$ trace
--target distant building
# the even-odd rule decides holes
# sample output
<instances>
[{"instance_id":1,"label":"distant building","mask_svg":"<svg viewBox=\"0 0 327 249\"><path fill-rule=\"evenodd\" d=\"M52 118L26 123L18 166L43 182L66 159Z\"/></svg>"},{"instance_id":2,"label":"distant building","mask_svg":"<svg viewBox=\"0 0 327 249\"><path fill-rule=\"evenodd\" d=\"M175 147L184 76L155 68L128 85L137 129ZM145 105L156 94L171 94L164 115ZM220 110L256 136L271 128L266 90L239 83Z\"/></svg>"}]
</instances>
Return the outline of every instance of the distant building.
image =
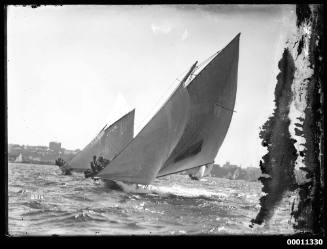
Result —
<instances>
[{"instance_id":1,"label":"distant building","mask_svg":"<svg viewBox=\"0 0 327 249\"><path fill-rule=\"evenodd\" d=\"M8 144L8 162L15 162L17 158L24 158L17 161L22 161L26 163L33 163L54 164L56 159L61 156L65 161L69 161L80 151L79 149L73 150L67 150L61 147L62 146L60 142L55 142L53 141L49 143L49 147L45 146L39 146L41 145L36 146L24 145L12 144Z\"/></svg>"},{"instance_id":2,"label":"distant building","mask_svg":"<svg viewBox=\"0 0 327 249\"><path fill-rule=\"evenodd\" d=\"M75 152L76 151L72 150L65 149L64 154L75 154Z\"/></svg>"},{"instance_id":3,"label":"distant building","mask_svg":"<svg viewBox=\"0 0 327 249\"><path fill-rule=\"evenodd\" d=\"M41 158L39 157L28 156L28 159L34 161L41 161Z\"/></svg>"},{"instance_id":4,"label":"distant building","mask_svg":"<svg viewBox=\"0 0 327 249\"><path fill-rule=\"evenodd\" d=\"M19 154L20 153L24 151L24 147L16 144L8 144L8 153L13 154L16 158Z\"/></svg>"},{"instance_id":5,"label":"distant building","mask_svg":"<svg viewBox=\"0 0 327 249\"><path fill-rule=\"evenodd\" d=\"M235 169L239 166L231 164L229 164L231 163L227 161L222 167L225 169L230 170L237 170Z\"/></svg>"},{"instance_id":6,"label":"distant building","mask_svg":"<svg viewBox=\"0 0 327 249\"><path fill-rule=\"evenodd\" d=\"M34 146L35 150L40 151L47 151L48 147L46 146Z\"/></svg>"},{"instance_id":7,"label":"distant building","mask_svg":"<svg viewBox=\"0 0 327 249\"><path fill-rule=\"evenodd\" d=\"M54 151L59 152L61 149L61 143L57 142L50 142L49 145L49 149Z\"/></svg>"}]
</instances>

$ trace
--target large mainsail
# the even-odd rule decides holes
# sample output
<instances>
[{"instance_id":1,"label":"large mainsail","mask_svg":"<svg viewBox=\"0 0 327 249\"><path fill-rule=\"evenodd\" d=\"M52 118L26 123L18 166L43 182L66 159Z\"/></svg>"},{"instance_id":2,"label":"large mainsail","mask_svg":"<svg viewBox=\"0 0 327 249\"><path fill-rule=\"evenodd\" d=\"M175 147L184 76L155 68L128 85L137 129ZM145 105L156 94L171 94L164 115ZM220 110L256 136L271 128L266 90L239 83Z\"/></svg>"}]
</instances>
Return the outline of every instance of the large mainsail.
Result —
<instances>
[{"instance_id":1,"label":"large mainsail","mask_svg":"<svg viewBox=\"0 0 327 249\"><path fill-rule=\"evenodd\" d=\"M175 173L185 170L211 164L214 160L227 132L232 118L236 95L239 48L239 33L185 88L184 84L194 70L195 63L165 104L131 142L102 170L96 175L100 178L131 183L148 184L157 177Z\"/></svg>"},{"instance_id":2,"label":"large mainsail","mask_svg":"<svg viewBox=\"0 0 327 249\"><path fill-rule=\"evenodd\" d=\"M69 162L69 167L76 171L83 171L90 168L90 162L92 159L93 155L102 156L107 159L112 160L114 156L118 154L133 138L134 132L134 124L135 108L108 127L105 126L91 142L79 153Z\"/></svg>"},{"instance_id":3,"label":"large mainsail","mask_svg":"<svg viewBox=\"0 0 327 249\"><path fill-rule=\"evenodd\" d=\"M157 176L158 172L163 165L182 136L188 118L189 110L189 96L184 85L185 82L195 67L196 62L186 75L177 88L166 102L161 108L147 124L130 143L111 163L100 172L97 176L103 179L116 180L131 183L143 184L147 185Z\"/></svg>"},{"instance_id":4,"label":"large mainsail","mask_svg":"<svg viewBox=\"0 0 327 249\"><path fill-rule=\"evenodd\" d=\"M239 51L239 41L240 33L198 74L186 88L190 97L190 112L186 127L180 140L163 166L158 173L158 177L197 167L208 164L213 162L224 139L230 124L234 108L236 95Z\"/></svg>"}]
</instances>

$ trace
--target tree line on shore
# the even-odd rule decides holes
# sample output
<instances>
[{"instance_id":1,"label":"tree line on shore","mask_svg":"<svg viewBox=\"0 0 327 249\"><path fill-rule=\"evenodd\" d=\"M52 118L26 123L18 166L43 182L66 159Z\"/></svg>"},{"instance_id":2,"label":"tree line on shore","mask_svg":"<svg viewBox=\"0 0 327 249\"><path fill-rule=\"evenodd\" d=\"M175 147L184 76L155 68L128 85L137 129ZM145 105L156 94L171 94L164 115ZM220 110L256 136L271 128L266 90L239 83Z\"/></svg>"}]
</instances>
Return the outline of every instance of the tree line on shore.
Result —
<instances>
[{"instance_id":1,"label":"tree line on shore","mask_svg":"<svg viewBox=\"0 0 327 249\"><path fill-rule=\"evenodd\" d=\"M240 180L251 181L253 182L258 181L259 177L262 176L261 168L257 167L245 167L243 168L237 165L229 164L231 163L227 162L225 164L221 166L218 164L214 164L209 176L213 177L224 178L232 180ZM301 182L306 180L304 180L305 176L301 170L294 169L294 173L297 180Z\"/></svg>"},{"instance_id":2,"label":"tree line on shore","mask_svg":"<svg viewBox=\"0 0 327 249\"><path fill-rule=\"evenodd\" d=\"M233 180L257 181L261 174L260 168L253 167L249 167L243 168L239 166L231 164L227 161L225 164L221 166L218 164L214 164L214 165L210 173L211 177L225 178Z\"/></svg>"}]
</instances>

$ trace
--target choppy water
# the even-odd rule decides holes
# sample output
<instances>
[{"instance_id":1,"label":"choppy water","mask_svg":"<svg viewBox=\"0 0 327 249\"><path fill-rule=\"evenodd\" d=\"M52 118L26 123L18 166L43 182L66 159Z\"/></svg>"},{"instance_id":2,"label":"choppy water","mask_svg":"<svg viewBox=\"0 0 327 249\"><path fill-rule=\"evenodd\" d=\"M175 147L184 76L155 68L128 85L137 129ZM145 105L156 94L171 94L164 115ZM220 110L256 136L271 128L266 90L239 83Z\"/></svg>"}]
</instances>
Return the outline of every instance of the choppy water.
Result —
<instances>
[{"instance_id":1,"label":"choppy water","mask_svg":"<svg viewBox=\"0 0 327 249\"><path fill-rule=\"evenodd\" d=\"M125 192L111 189L101 182L97 184L90 179L84 179L84 175L76 173L72 176L64 176L56 166L9 163L8 170L8 212L9 234L14 235L108 235L151 234L168 235L177 234L290 234L294 233L289 216L291 206L292 196L286 196L281 204L276 210L275 214L269 224L249 228L250 221L259 211L259 199L261 195L261 184L257 182L250 182L208 177L200 181L192 181L185 175L174 175L157 179L146 189L137 190L126 187Z\"/></svg>"}]
</instances>

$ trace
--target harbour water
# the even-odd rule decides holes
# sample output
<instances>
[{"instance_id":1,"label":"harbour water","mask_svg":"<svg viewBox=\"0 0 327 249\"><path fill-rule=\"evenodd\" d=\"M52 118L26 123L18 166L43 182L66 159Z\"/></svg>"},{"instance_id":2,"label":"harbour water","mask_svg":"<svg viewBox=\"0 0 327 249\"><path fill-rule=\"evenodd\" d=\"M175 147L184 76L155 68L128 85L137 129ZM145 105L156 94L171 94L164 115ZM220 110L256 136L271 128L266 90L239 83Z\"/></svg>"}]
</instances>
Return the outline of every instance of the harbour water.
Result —
<instances>
[{"instance_id":1,"label":"harbour water","mask_svg":"<svg viewBox=\"0 0 327 249\"><path fill-rule=\"evenodd\" d=\"M294 234L290 217L291 205L294 197L293 193L287 193L269 223L261 226L249 227L251 219L255 217L260 208L259 199L262 195L260 182L249 182L241 180L231 180L219 178L207 177L199 181L193 181L186 175L173 175L157 179L145 189L141 188L137 189L124 185L124 191L111 189L102 182L95 182L90 179L84 179L83 174L75 173L71 176L63 176L57 166L9 163L8 168L8 227L10 236L49 235L174 235L185 234L189 235L270 234Z\"/></svg>"}]
</instances>

